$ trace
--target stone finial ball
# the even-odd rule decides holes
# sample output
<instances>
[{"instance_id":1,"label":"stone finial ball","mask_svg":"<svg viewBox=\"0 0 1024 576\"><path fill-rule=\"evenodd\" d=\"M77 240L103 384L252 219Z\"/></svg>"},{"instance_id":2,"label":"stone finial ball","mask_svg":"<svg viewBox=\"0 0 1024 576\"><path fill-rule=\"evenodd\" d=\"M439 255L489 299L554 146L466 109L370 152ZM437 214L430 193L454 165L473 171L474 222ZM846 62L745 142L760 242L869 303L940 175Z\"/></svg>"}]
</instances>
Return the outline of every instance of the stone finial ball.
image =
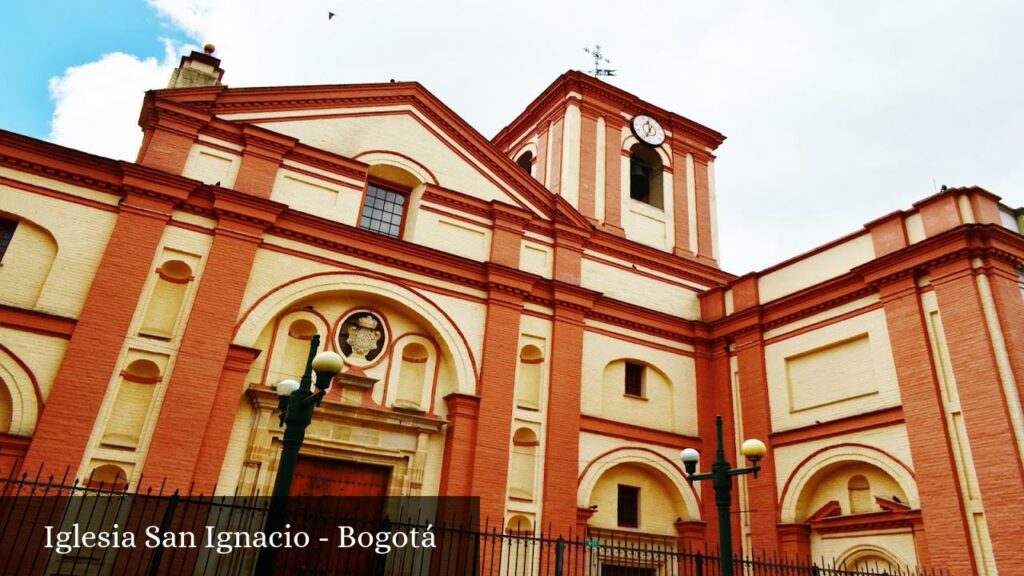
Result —
<instances>
[{"instance_id":1,"label":"stone finial ball","mask_svg":"<svg viewBox=\"0 0 1024 576\"><path fill-rule=\"evenodd\" d=\"M215 45L211 43L207 43L204 47L204 52L207 54L212 54L215 50Z\"/></svg>"}]
</instances>

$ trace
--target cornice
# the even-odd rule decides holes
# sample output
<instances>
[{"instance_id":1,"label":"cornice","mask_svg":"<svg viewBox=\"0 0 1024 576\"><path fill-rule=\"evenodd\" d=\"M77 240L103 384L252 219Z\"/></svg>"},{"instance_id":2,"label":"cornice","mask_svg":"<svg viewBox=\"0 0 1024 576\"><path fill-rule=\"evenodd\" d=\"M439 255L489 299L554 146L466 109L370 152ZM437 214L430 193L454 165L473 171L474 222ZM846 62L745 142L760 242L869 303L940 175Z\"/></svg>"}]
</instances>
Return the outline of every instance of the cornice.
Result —
<instances>
[{"instance_id":1,"label":"cornice","mask_svg":"<svg viewBox=\"0 0 1024 576\"><path fill-rule=\"evenodd\" d=\"M119 161L86 153L8 131L0 130L0 162L16 170L34 173L71 184L85 187L104 192L120 195L121 173Z\"/></svg>"},{"instance_id":2,"label":"cornice","mask_svg":"<svg viewBox=\"0 0 1024 576\"><path fill-rule=\"evenodd\" d=\"M696 327L702 323L680 317L675 315L640 307L629 303L602 296L592 307L591 311L587 313L587 318L649 334L659 336L676 342L690 342L700 338L696 335Z\"/></svg>"},{"instance_id":3,"label":"cornice","mask_svg":"<svg viewBox=\"0 0 1024 576\"><path fill-rule=\"evenodd\" d=\"M721 287L736 279L737 277L720 269L690 258L663 251L635 242L601 229L596 228L585 248L635 263L651 269L657 270L701 284L711 285L708 288ZM703 292L695 287L694 291Z\"/></svg>"},{"instance_id":4,"label":"cornice","mask_svg":"<svg viewBox=\"0 0 1024 576\"><path fill-rule=\"evenodd\" d=\"M138 124L145 130L151 130L157 126L166 129L191 136L195 134L210 122L212 115L207 111L192 103L184 105L173 100L163 97L163 93L151 90L146 93L140 113Z\"/></svg>"},{"instance_id":5,"label":"cornice","mask_svg":"<svg viewBox=\"0 0 1024 576\"><path fill-rule=\"evenodd\" d=\"M289 209L282 213L268 232L283 237L295 239L313 245L321 246L343 254L401 269L484 291L487 287L484 264L411 243L386 237L319 217ZM459 273L446 271L455 270Z\"/></svg>"},{"instance_id":6,"label":"cornice","mask_svg":"<svg viewBox=\"0 0 1024 576\"><path fill-rule=\"evenodd\" d=\"M285 204L230 189L217 186L207 186L213 198L213 213L219 218L225 217L252 225L262 230L272 226L279 215L289 208Z\"/></svg>"},{"instance_id":7,"label":"cornice","mask_svg":"<svg viewBox=\"0 0 1024 576\"><path fill-rule=\"evenodd\" d=\"M753 307L743 312L756 311L764 319L761 326L766 331L827 310L877 293L877 289L864 284L859 276L853 273L848 273L762 305ZM731 315L715 322L716 328L720 325L725 325Z\"/></svg>"},{"instance_id":8,"label":"cornice","mask_svg":"<svg viewBox=\"0 0 1024 576\"><path fill-rule=\"evenodd\" d=\"M411 429L428 433L438 433L449 421L434 415L423 415L372 406L356 405L349 404L328 396L321 403L317 413L318 419L349 424L357 427L387 429ZM276 391L264 386L251 385L246 391L252 405L265 410L276 410L278 403Z\"/></svg>"},{"instance_id":9,"label":"cornice","mask_svg":"<svg viewBox=\"0 0 1024 576\"><path fill-rule=\"evenodd\" d=\"M422 198L423 200L485 218L492 218L492 207L488 202L459 192L432 185L428 185L424 191Z\"/></svg>"},{"instance_id":10,"label":"cornice","mask_svg":"<svg viewBox=\"0 0 1024 576\"><path fill-rule=\"evenodd\" d=\"M339 173L344 176L358 180L366 180L368 165L333 153L299 143L285 155L284 159L312 165L330 172Z\"/></svg>"},{"instance_id":11,"label":"cornice","mask_svg":"<svg viewBox=\"0 0 1024 576\"><path fill-rule=\"evenodd\" d=\"M809 522L811 528L820 533L828 533L847 532L899 528L912 528L916 522L920 522L921 510L899 511L887 511L827 517Z\"/></svg>"},{"instance_id":12,"label":"cornice","mask_svg":"<svg viewBox=\"0 0 1024 576\"><path fill-rule=\"evenodd\" d=\"M57 315L41 311L28 309L10 305L0 304L0 325L48 336L67 339L71 337L77 323L76 319Z\"/></svg>"},{"instance_id":13,"label":"cornice","mask_svg":"<svg viewBox=\"0 0 1024 576\"><path fill-rule=\"evenodd\" d=\"M552 201L553 195L537 181L530 177L467 123L418 83L412 82L339 86L315 86L229 89L219 93L211 110L216 114L232 114L270 110L291 110L393 105L410 105L441 129L489 170L499 176L503 183L516 191L538 210L546 211L548 217L583 227L591 226L587 219L566 204L558 205ZM172 98L173 94L163 92L161 97Z\"/></svg>"},{"instance_id":14,"label":"cornice","mask_svg":"<svg viewBox=\"0 0 1024 576\"><path fill-rule=\"evenodd\" d=\"M995 258L1017 265L1024 259L1024 237L995 224L964 224L891 253L882 256L855 268L851 272L861 277L866 284L876 288L885 284L905 278L919 276L931 269L951 261L967 258ZM1007 247L1015 245L1021 250L1017 253L992 244L991 239L998 239L1007 243Z\"/></svg>"},{"instance_id":15,"label":"cornice","mask_svg":"<svg viewBox=\"0 0 1024 576\"><path fill-rule=\"evenodd\" d=\"M582 94L585 102L588 96L612 104L607 110L616 114L620 111L633 114L644 113L656 118L671 129L674 135L678 132L687 134L713 149L718 147L725 139L724 135L678 114L668 111L644 101L632 94L583 73L570 70L560 76L550 85L518 116L491 140L498 149L504 149L524 131L537 122L536 118L545 116L552 107L563 105L563 101L573 92Z\"/></svg>"},{"instance_id":16,"label":"cornice","mask_svg":"<svg viewBox=\"0 0 1024 576\"><path fill-rule=\"evenodd\" d=\"M771 330L850 302L874 295L885 285L904 280L913 280L944 264L960 260L996 258L1010 264L1019 264L1024 258L1024 237L995 224L966 224L877 258L842 275L778 299L724 317L711 322L712 332L715 338L733 338L753 330Z\"/></svg>"},{"instance_id":17,"label":"cornice","mask_svg":"<svg viewBox=\"0 0 1024 576\"><path fill-rule=\"evenodd\" d=\"M496 290L514 296L520 300L527 297L531 292L535 283L539 280L538 276L488 261L485 265L487 287L492 291Z\"/></svg>"}]
</instances>

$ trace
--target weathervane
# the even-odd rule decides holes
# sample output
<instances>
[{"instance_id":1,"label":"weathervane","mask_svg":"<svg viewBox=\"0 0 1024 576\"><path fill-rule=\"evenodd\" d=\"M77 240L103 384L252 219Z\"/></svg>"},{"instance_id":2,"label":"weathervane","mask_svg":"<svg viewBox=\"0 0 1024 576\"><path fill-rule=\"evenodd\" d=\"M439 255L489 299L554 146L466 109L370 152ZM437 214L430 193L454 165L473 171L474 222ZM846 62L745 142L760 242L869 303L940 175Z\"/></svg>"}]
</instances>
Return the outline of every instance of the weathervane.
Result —
<instances>
[{"instance_id":1,"label":"weathervane","mask_svg":"<svg viewBox=\"0 0 1024 576\"><path fill-rule=\"evenodd\" d=\"M594 77L603 76L614 76L616 71L613 69L599 68L602 62L610 64L610 60L602 54L600 45L595 44L594 49L584 48L585 52L593 57L595 62L593 70L589 71Z\"/></svg>"}]
</instances>

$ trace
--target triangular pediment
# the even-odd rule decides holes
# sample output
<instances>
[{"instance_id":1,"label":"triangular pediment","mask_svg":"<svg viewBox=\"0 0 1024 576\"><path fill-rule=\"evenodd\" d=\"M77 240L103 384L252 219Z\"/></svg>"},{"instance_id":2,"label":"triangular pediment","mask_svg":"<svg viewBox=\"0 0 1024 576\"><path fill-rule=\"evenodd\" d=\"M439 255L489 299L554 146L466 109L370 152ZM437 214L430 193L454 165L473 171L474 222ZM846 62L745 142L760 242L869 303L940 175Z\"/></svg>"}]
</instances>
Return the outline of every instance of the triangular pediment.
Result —
<instances>
[{"instance_id":1,"label":"triangular pediment","mask_svg":"<svg viewBox=\"0 0 1024 576\"><path fill-rule=\"evenodd\" d=\"M537 182L496 149L489 141L415 81L383 84L232 89L223 87L200 102L187 98L186 92L166 91L161 96L203 108L207 113L232 123L257 126L298 140L302 144L363 163L388 162L406 168L428 183L488 202L494 201L522 208L538 219L588 227L589 221Z\"/></svg>"}]
</instances>

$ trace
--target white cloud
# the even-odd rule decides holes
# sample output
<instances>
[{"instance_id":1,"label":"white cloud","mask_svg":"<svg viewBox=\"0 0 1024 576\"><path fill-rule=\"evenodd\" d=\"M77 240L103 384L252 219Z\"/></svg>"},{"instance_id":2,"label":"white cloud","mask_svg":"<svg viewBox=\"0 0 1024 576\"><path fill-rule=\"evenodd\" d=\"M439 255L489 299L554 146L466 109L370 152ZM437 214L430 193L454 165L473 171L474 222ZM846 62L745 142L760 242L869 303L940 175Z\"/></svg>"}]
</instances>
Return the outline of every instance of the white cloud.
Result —
<instances>
[{"instance_id":1,"label":"white cloud","mask_svg":"<svg viewBox=\"0 0 1024 576\"><path fill-rule=\"evenodd\" d=\"M215 42L230 86L350 83L417 79L486 136L494 135L565 69L591 66L582 46L600 43L620 73L610 81L644 99L726 133L728 140L718 151L716 178L723 268L738 273L765 267L856 230L864 223L932 194L935 185L981 185L1016 205L1024 204L1024 165L1017 156L1024 147L1024 76L1015 72L1024 68L1024 5L1006 1L980 4L958 0L867 0L848 4L800 0L731 3L652 0L625 11L615 0L551 2L545 0L487 3L464 0L405 1L355 0L149 0L160 15L196 43ZM137 114L144 89L163 87L183 47L158 62L116 54L68 71L53 84L58 107L52 136L61 143L123 158L133 158L138 141Z\"/></svg>"},{"instance_id":2,"label":"white cloud","mask_svg":"<svg viewBox=\"0 0 1024 576\"><path fill-rule=\"evenodd\" d=\"M160 61L154 58L140 59L132 55L118 52L107 54L97 61L69 68L62 75L49 79L49 92L55 106L49 138L58 144L113 158L133 160L141 142L142 134L137 122L141 101L146 90L165 86L179 58L180 47L165 39L165 55Z\"/></svg>"}]
</instances>

